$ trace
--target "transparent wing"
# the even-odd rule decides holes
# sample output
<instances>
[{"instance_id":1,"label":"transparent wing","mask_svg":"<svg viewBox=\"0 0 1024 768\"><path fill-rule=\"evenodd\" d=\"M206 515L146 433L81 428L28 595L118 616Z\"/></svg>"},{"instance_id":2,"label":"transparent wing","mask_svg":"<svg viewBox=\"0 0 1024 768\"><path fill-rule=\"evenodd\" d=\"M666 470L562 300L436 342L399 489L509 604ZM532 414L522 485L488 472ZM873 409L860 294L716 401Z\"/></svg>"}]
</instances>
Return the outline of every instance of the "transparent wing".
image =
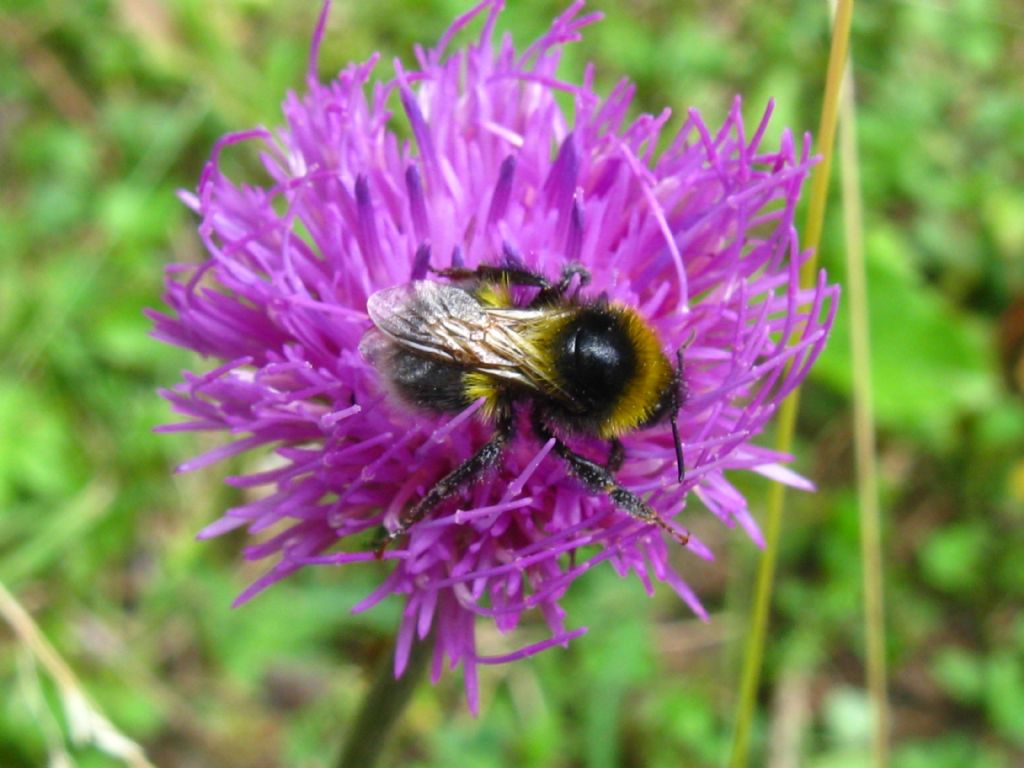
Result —
<instances>
[{"instance_id":1,"label":"transparent wing","mask_svg":"<svg viewBox=\"0 0 1024 768\"><path fill-rule=\"evenodd\" d=\"M455 285L428 281L419 281L378 291L369 298L367 308L370 318L380 331L400 346L434 358L488 372L495 376L548 392L560 393L552 371L530 338L529 329L544 319L541 311L515 308L491 308L482 306L472 294Z\"/></svg>"}]
</instances>

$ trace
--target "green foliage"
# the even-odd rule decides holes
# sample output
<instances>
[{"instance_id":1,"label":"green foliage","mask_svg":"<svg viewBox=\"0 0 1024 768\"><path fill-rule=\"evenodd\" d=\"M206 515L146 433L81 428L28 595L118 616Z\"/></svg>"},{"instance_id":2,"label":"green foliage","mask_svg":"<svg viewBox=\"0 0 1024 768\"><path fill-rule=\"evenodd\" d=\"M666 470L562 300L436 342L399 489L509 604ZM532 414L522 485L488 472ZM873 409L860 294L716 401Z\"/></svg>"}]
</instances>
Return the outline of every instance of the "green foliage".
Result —
<instances>
[{"instance_id":1,"label":"green foliage","mask_svg":"<svg viewBox=\"0 0 1024 768\"><path fill-rule=\"evenodd\" d=\"M867 241L867 276L871 298L870 314L873 396L879 425L921 440L948 442L954 438L957 420L965 413L977 412L991 406L996 396L997 383L991 375L994 365L983 323L961 313L930 289L906 258L911 248L905 235L883 223L869 231ZM817 375L842 392L850 392L850 362L849 304L842 307L827 348L816 369Z\"/></svg>"},{"instance_id":2,"label":"green foliage","mask_svg":"<svg viewBox=\"0 0 1024 768\"><path fill-rule=\"evenodd\" d=\"M317 4L184 0L6 3L0 13L0 356L0 580L16 593L117 726L144 744L159 766L326 766L398 618L395 603L355 617L349 610L381 577L380 564L296 575L241 608L229 608L234 596L261 571L239 563L240 536L197 544L193 535L239 497L220 482L225 466L173 479L173 466L211 444L150 431L173 416L153 392L198 362L149 338L142 308L158 306L165 263L199 258L202 249L175 189L193 188L211 145L225 131L278 122L283 94L303 84ZM1024 568L1024 411L1005 383L996 345L1004 311L1024 285L1023 101L1019 92L1023 19L997 0L858 3L854 33L872 337L873 393L877 411L885 531L894 757L899 768L1019 765L1024 758ZM720 558L711 565L680 555L680 566L715 616L708 626L692 618L667 589L648 599L638 584L598 568L569 592L569 622L591 628L569 648L483 671L480 718L467 715L456 675L419 691L384 763L417 766L716 766L727 752L754 551L741 536L728 536L692 503L693 526ZM852 485L848 308L843 305L833 338L804 397L797 463L821 488L816 495L790 495L754 763L764 763L788 694L807 712L797 757L808 766L860 766L867 761L870 703L864 692L858 504ZM770 141L788 124L798 133L816 128L828 43L824 3L599 1L608 16L564 62L571 73L593 59L602 89L628 74L647 110L699 108L713 123L741 92L752 123L769 97L777 100ZM469 4L460 0L337 2L317 67L322 78L380 48L384 72L417 41L431 41ZM0 766L42 765L67 726L53 686L11 634L0 632ZM521 40L536 34L564 4L553 0L512 2L503 21ZM822 260L833 274L843 275L838 204L827 222ZM513 639L484 634L492 652L534 639L541 627L530 620ZM120 764L100 749L69 747L80 767ZM739 479L759 514L765 484Z\"/></svg>"}]
</instances>

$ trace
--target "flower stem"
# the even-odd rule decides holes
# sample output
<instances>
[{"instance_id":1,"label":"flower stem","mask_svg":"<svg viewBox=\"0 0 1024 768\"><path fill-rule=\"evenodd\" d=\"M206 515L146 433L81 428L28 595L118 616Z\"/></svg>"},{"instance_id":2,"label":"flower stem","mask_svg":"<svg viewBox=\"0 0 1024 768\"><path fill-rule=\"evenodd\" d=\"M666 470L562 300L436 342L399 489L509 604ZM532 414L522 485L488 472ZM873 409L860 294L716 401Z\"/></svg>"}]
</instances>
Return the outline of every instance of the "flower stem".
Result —
<instances>
[{"instance_id":1,"label":"flower stem","mask_svg":"<svg viewBox=\"0 0 1024 768\"><path fill-rule=\"evenodd\" d=\"M848 63L840 110L840 156L844 231L851 324L851 366L853 373L854 442L855 446L863 576L867 670L867 680L874 711L873 755L875 767L882 768L889 764L889 710L887 690L881 525L876 459L876 447L871 379L870 332L868 313L867 281L865 268L861 190L856 138L856 114L852 68Z\"/></svg>"},{"instance_id":2,"label":"flower stem","mask_svg":"<svg viewBox=\"0 0 1024 768\"><path fill-rule=\"evenodd\" d=\"M394 671L394 650L386 653L378 669L374 680L366 694L351 730L336 763L336 768L370 768L375 765L386 743L390 731L400 716L425 671L432 654L433 643L428 637L413 644L408 662L402 676L396 679Z\"/></svg>"},{"instance_id":3,"label":"flower stem","mask_svg":"<svg viewBox=\"0 0 1024 768\"><path fill-rule=\"evenodd\" d=\"M747 637L735 728L729 765L733 768L743 768L747 764L750 733L760 679L777 556L783 506L785 497L785 485L774 483L769 493L765 534L767 543L758 568L750 630ZM848 48L854 0L839 0L833 30L818 137L822 161L813 174L803 243L812 254L801 268L801 286L812 285L817 273L818 252L824 220L836 129L839 99ZM780 410L776 446L780 452L789 453L795 427L799 395L798 389L783 404Z\"/></svg>"}]
</instances>

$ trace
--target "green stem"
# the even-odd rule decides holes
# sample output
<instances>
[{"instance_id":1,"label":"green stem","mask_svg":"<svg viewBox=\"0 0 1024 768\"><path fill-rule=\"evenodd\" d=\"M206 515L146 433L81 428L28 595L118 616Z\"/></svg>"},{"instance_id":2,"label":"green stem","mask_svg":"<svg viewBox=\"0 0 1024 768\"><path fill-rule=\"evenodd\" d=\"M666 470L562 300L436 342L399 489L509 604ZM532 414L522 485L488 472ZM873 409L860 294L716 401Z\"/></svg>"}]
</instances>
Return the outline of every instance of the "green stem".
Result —
<instances>
[{"instance_id":1,"label":"green stem","mask_svg":"<svg viewBox=\"0 0 1024 768\"><path fill-rule=\"evenodd\" d=\"M856 144L856 113L852 69L848 62L840 110L840 152L845 250L847 259L847 282L851 321L851 366L853 373L854 442L855 446L863 577L868 688L874 705L873 755L875 767L880 768L889 765L889 711L887 691L881 526L876 460L876 447L871 380L870 333L868 310L867 282L864 255L863 225L859 163Z\"/></svg>"},{"instance_id":2,"label":"green stem","mask_svg":"<svg viewBox=\"0 0 1024 768\"><path fill-rule=\"evenodd\" d=\"M759 566L750 626L747 638L730 764L731 768L742 768L747 765L750 736L761 672L774 578L786 487L776 482L769 493L766 526L766 546ZM818 268L818 254L824 218L836 130L839 98L848 50L854 0L839 0L832 37L818 138L822 161L813 174L806 223L804 229L804 246L811 250L811 256L801 269L800 280L802 286L813 286ZM799 395L798 389L783 404L780 410L776 446L780 452L789 453L795 427Z\"/></svg>"},{"instance_id":3,"label":"green stem","mask_svg":"<svg viewBox=\"0 0 1024 768\"><path fill-rule=\"evenodd\" d=\"M376 763L386 743L390 731L400 716L426 669L432 654L433 644L430 637L413 644L406 668L402 676L396 680L394 673L394 654L391 650L383 658L371 687L367 691L352 728L336 763L336 768L372 768Z\"/></svg>"}]
</instances>

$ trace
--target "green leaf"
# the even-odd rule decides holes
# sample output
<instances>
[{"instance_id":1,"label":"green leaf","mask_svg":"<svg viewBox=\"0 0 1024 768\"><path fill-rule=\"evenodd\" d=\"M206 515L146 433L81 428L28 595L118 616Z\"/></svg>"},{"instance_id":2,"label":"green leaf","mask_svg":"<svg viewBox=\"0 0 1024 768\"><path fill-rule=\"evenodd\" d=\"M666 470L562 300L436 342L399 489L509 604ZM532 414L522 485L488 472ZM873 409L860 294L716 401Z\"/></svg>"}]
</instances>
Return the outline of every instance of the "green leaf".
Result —
<instances>
[{"instance_id":1,"label":"green leaf","mask_svg":"<svg viewBox=\"0 0 1024 768\"><path fill-rule=\"evenodd\" d=\"M984 690L984 665L980 658L961 647L948 647L939 650L932 666L933 673L938 682L958 700L968 704L977 702L981 697Z\"/></svg>"},{"instance_id":2,"label":"green leaf","mask_svg":"<svg viewBox=\"0 0 1024 768\"><path fill-rule=\"evenodd\" d=\"M1003 650L990 660L986 672L986 708L993 723L1003 736L1020 746L1024 746L1024 731L1021 727L1021 718L1024 713L1024 666L1019 656Z\"/></svg>"},{"instance_id":3,"label":"green leaf","mask_svg":"<svg viewBox=\"0 0 1024 768\"><path fill-rule=\"evenodd\" d=\"M985 577L984 560L990 543L988 531L981 522L964 522L934 530L922 547L919 556L925 577L929 583L939 588L952 592L971 589L978 586Z\"/></svg>"},{"instance_id":4,"label":"green leaf","mask_svg":"<svg viewBox=\"0 0 1024 768\"><path fill-rule=\"evenodd\" d=\"M872 377L872 391L879 425L918 437L922 441L950 442L954 425L963 413L980 410L995 399L996 389L991 372L994 368L988 341L978 323L955 311L911 269L905 240L897 231L879 226L872 231L867 241L867 266ZM827 348L817 364L816 375L838 390L847 393L851 391L849 305L843 301Z\"/></svg>"}]
</instances>

